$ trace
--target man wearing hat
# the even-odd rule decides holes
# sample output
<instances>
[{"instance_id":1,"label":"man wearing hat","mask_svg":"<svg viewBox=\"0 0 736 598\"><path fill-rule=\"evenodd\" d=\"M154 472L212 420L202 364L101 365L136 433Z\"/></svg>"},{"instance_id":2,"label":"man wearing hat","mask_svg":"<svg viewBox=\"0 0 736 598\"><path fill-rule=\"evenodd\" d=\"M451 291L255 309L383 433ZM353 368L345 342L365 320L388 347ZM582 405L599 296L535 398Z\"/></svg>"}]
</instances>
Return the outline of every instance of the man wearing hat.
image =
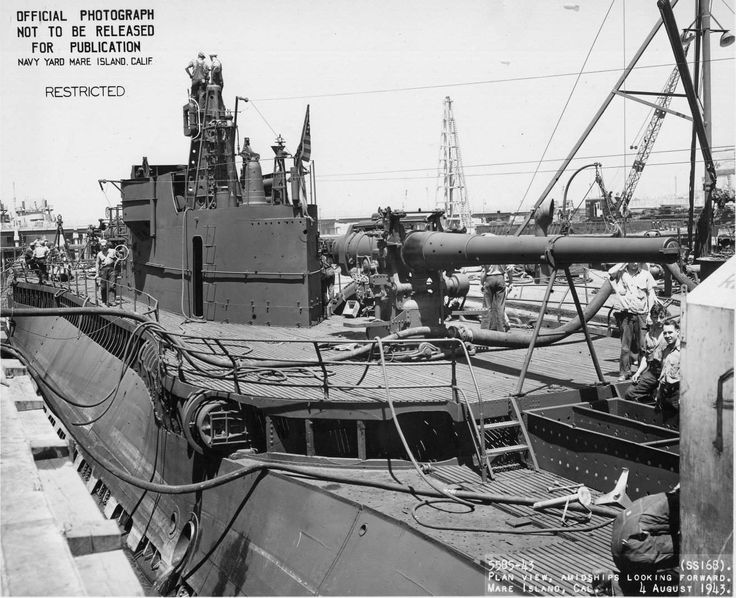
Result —
<instances>
[{"instance_id":1,"label":"man wearing hat","mask_svg":"<svg viewBox=\"0 0 736 598\"><path fill-rule=\"evenodd\" d=\"M116 278L115 265L117 256L114 248L109 245L107 239L103 239L99 242L101 248L96 257L96 280L100 285L100 291L102 302L110 307L115 304L115 282Z\"/></svg>"},{"instance_id":2,"label":"man wearing hat","mask_svg":"<svg viewBox=\"0 0 736 598\"><path fill-rule=\"evenodd\" d=\"M47 279L47 260L50 249L49 249L47 240L36 240L33 245L32 264L33 269L36 270L39 280L39 284L43 284Z\"/></svg>"},{"instance_id":3,"label":"man wearing hat","mask_svg":"<svg viewBox=\"0 0 736 598\"><path fill-rule=\"evenodd\" d=\"M204 95L209 77L209 66L206 61L204 52L200 51L196 59L191 60L185 69L191 80L191 97L201 104L203 95Z\"/></svg>"},{"instance_id":4,"label":"man wearing hat","mask_svg":"<svg viewBox=\"0 0 736 598\"><path fill-rule=\"evenodd\" d=\"M222 65L217 56L217 54L210 54L210 83L218 85L223 89L224 85L222 73Z\"/></svg>"}]
</instances>

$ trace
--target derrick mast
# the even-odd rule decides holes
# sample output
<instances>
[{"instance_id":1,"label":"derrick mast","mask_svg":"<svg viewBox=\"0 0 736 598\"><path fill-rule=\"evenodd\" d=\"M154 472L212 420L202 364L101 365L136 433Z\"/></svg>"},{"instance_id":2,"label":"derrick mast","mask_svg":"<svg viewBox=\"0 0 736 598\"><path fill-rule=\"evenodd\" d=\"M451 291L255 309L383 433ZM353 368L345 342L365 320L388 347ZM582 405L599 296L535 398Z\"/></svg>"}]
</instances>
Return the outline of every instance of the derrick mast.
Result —
<instances>
[{"instance_id":1,"label":"derrick mast","mask_svg":"<svg viewBox=\"0 0 736 598\"><path fill-rule=\"evenodd\" d=\"M448 95L444 101L443 127L442 131L438 172L438 183L436 197L436 208L444 210L448 228L468 231L472 230L471 210L467 195L460 148L454 115L452 109L452 100Z\"/></svg>"}]
</instances>

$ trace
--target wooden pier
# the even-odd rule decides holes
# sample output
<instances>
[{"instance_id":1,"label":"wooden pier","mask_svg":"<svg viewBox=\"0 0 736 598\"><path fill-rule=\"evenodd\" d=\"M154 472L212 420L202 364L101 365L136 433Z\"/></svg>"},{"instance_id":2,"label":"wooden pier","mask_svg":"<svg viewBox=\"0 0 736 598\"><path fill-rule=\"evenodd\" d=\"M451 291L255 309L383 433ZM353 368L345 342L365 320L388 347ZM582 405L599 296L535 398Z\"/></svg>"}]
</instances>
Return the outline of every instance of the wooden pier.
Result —
<instances>
[{"instance_id":1,"label":"wooden pier","mask_svg":"<svg viewBox=\"0 0 736 598\"><path fill-rule=\"evenodd\" d=\"M63 429L46 408L24 366L16 359L4 359L2 363L0 474L2 478L0 515L1 593L5 596L81 596L88 595L125 596L143 596L144 592L122 549L121 531L115 521L106 518L83 481L71 459L73 449Z\"/></svg>"}]
</instances>

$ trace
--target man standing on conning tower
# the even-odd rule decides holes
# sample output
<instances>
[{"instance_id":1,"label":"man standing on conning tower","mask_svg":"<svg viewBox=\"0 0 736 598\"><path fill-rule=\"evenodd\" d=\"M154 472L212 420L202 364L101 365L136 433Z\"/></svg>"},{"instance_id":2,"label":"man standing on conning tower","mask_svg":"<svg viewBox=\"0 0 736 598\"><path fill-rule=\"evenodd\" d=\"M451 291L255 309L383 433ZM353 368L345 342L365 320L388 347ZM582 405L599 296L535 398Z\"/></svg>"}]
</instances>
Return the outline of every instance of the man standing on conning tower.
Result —
<instances>
[{"instance_id":1,"label":"man standing on conning tower","mask_svg":"<svg viewBox=\"0 0 736 598\"><path fill-rule=\"evenodd\" d=\"M221 91L224 86L224 83L222 73L222 65L218 58L217 54L210 54L210 83L213 84L220 85Z\"/></svg>"},{"instance_id":2,"label":"man standing on conning tower","mask_svg":"<svg viewBox=\"0 0 736 598\"><path fill-rule=\"evenodd\" d=\"M201 105L203 96L204 96L209 78L209 66L205 60L205 56L204 52L200 51L196 59L191 60L185 69L191 80L191 89L190 96Z\"/></svg>"}]
</instances>

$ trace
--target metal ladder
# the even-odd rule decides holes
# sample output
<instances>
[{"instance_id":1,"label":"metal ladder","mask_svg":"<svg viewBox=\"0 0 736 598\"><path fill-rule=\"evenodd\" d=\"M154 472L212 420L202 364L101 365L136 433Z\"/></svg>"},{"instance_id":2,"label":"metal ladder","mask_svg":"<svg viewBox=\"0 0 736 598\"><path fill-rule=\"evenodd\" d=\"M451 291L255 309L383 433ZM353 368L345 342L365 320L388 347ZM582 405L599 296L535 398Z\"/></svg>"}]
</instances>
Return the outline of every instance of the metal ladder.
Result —
<instances>
[{"instance_id":1,"label":"metal ladder","mask_svg":"<svg viewBox=\"0 0 736 598\"><path fill-rule=\"evenodd\" d=\"M509 401L510 408L508 415L510 419L496 422L484 423L481 410L476 423L481 432L482 443L485 459L492 480L494 477L492 468L490 464L494 458L504 455L516 453L527 455L533 470L537 471L539 468L535 453L529 437L527 428L522 417L516 396L510 396ZM486 445L486 432L496 431L517 428L521 434L522 442L488 449Z\"/></svg>"},{"instance_id":2,"label":"metal ladder","mask_svg":"<svg viewBox=\"0 0 736 598\"><path fill-rule=\"evenodd\" d=\"M204 107L200 107L197 103L198 113L198 139L191 139L187 184L191 191L193 199L193 208L208 209L212 207L211 203L213 200L209 198L209 164L202 164L202 154L204 149L206 124L203 119L203 115L206 115L209 101L209 95L205 93L204 103ZM197 205L197 197L204 197L204 205Z\"/></svg>"},{"instance_id":3,"label":"metal ladder","mask_svg":"<svg viewBox=\"0 0 736 598\"><path fill-rule=\"evenodd\" d=\"M467 348L463 342L458 339L454 339L462 348L465 359L474 387L477 399L478 411L478 418L474 417L470 404L463 390L457 386L453 368L453 378L451 387L456 401L460 404L460 399L465 420L468 425L483 483L487 481L488 477L495 479L493 468L491 463L493 459L501 455L515 453L523 453L527 454L534 470L538 471L538 463L515 396L509 397L510 408L509 413L510 420L490 423L485 423L483 415L483 401ZM486 431L506 429L518 428L523 438L523 443L488 449L486 445ZM385 392L392 412L395 415L390 394L383 343L380 338L376 338L384 381ZM409 455L413 462L413 456ZM447 341L452 339L442 339Z\"/></svg>"},{"instance_id":4,"label":"metal ladder","mask_svg":"<svg viewBox=\"0 0 736 598\"><path fill-rule=\"evenodd\" d=\"M476 392L478 409L478 418L473 417L471 408L463 392L453 383L457 395L462 395L464 402L464 412L475 447L478 466L481 472L482 483L486 482L489 476L491 480L495 479L492 460L501 455L515 453L527 453L535 471L539 470L538 463L515 395L509 398L510 405L509 420L489 423L485 423L483 413L483 404L482 397L466 345L458 339L459 343L463 350L465 360ZM493 430L509 429L518 427L523 438L523 443L521 443L488 449L486 444L486 432Z\"/></svg>"}]
</instances>

